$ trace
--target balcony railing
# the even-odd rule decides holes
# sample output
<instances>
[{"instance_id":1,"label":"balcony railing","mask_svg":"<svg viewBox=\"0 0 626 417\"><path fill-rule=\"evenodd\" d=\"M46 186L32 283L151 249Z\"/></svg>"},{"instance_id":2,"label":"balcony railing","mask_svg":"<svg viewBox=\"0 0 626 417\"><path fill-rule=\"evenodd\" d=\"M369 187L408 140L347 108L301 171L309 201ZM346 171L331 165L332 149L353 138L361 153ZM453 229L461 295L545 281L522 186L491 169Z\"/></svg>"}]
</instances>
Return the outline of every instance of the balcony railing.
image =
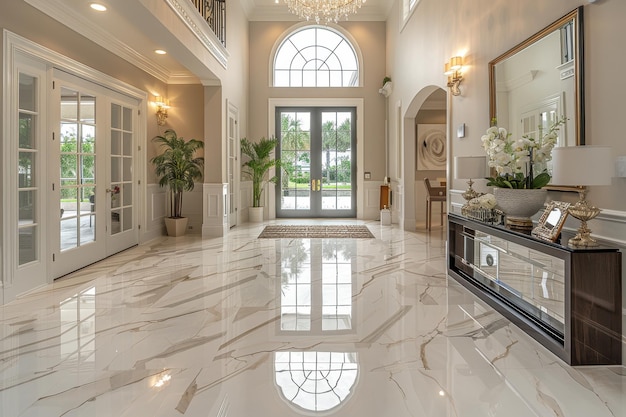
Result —
<instances>
[{"instance_id":1,"label":"balcony railing","mask_svg":"<svg viewBox=\"0 0 626 417\"><path fill-rule=\"evenodd\" d=\"M224 46L226 46L226 6L225 4L226 0L191 0L201 15L207 22L215 34Z\"/></svg>"}]
</instances>

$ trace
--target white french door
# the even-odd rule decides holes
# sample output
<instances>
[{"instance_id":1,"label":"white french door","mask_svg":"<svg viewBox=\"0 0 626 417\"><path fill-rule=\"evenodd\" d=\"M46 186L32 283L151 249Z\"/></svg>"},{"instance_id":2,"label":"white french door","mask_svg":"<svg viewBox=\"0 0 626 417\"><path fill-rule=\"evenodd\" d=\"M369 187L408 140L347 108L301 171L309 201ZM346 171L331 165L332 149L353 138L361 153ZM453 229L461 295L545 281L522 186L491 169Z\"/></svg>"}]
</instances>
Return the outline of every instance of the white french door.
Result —
<instances>
[{"instance_id":1,"label":"white french door","mask_svg":"<svg viewBox=\"0 0 626 417\"><path fill-rule=\"evenodd\" d=\"M238 110L233 104L229 102L228 107L227 142L228 142L227 173L228 182L227 201L228 225L231 228L237 225L238 206L238 201L236 197L236 192L239 188L237 174L239 166L238 161L239 140L238 119L239 115Z\"/></svg>"},{"instance_id":2,"label":"white french door","mask_svg":"<svg viewBox=\"0 0 626 417\"><path fill-rule=\"evenodd\" d=\"M138 243L136 199L136 182L133 177L136 145L135 131L138 103L134 100L61 71L54 70L51 115L52 142L49 148L49 177L53 180L48 202L50 209L48 241L52 254L51 272L53 279L95 262Z\"/></svg>"}]
</instances>

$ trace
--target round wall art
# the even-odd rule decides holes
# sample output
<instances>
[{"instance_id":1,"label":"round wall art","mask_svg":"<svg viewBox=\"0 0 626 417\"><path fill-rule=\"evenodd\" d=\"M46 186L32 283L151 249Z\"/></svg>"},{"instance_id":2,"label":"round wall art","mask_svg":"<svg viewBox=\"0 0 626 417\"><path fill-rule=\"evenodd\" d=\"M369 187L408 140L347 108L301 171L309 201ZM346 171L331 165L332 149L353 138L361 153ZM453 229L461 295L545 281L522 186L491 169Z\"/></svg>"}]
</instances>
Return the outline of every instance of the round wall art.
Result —
<instances>
[{"instance_id":1,"label":"round wall art","mask_svg":"<svg viewBox=\"0 0 626 417\"><path fill-rule=\"evenodd\" d=\"M446 170L446 136L444 124L419 124L417 128L417 170Z\"/></svg>"}]
</instances>

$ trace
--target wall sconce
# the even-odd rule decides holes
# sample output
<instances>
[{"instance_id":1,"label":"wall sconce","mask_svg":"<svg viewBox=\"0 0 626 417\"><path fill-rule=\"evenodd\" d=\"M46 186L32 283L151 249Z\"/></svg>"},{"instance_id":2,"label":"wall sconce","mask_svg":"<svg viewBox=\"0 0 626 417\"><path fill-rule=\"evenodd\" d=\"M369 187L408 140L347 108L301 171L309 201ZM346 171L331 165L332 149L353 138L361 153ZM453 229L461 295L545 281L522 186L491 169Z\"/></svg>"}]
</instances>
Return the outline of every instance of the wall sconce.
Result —
<instances>
[{"instance_id":1,"label":"wall sconce","mask_svg":"<svg viewBox=\"0 0 626 417\"><path fill-rule=\"evenodd\" d=\"M159 96L158 95L155 99L154 103L157 108L156 115L157 119L157 123L159 126L163 126L168 116L167 111L170 107L169 104L169 100Z\"/></svg>"},{"instance_id":2,"label":"wall sconce","mask_svg":"<svg viewBox=\"0 0 626 417\"><path fill-rule=\"evenodd\" d=\"M455 56L450 59L451 62L445 63L444 70L444 74L448 76L448 80L447 85L450 89L451 95L457 96L461 94L459 87L460 84L463 79L462 73L463 67L463 58L459 56Z\"/></svg>"}]
</instances>

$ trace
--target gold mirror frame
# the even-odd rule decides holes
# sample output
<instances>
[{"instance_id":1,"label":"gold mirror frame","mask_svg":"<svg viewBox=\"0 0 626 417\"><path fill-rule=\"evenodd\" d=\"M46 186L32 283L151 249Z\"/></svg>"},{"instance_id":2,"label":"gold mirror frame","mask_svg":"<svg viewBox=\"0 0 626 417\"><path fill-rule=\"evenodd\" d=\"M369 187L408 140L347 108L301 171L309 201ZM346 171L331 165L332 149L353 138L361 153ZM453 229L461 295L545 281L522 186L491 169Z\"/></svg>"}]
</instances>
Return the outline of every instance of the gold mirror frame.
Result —
<instances>
[{"instance_id":1,"label":"gold mirror frame","mask_svg":"<svg viewBox=\"0 0 626 417\"><path fill-rule=\"evenodd\" d=\"M563 27L569 22L573 22L573 28L572 33L574 37L574 59L575 95L574 99L575 103L574 110L575 124L576 146L585 145L584 77L584 47L583 24L583 7L581 6L566 15L551 24L493 60L488 64L489 76L490 102L490 120L497 119L497 112L496 65L504 61L525 50L544 38ZM581 187L577 187L554 185L549 185L543 188L555 191L565 191L578 192ZM567 115L570 119L573 115Z\"/></svg>"}]
</instances>

